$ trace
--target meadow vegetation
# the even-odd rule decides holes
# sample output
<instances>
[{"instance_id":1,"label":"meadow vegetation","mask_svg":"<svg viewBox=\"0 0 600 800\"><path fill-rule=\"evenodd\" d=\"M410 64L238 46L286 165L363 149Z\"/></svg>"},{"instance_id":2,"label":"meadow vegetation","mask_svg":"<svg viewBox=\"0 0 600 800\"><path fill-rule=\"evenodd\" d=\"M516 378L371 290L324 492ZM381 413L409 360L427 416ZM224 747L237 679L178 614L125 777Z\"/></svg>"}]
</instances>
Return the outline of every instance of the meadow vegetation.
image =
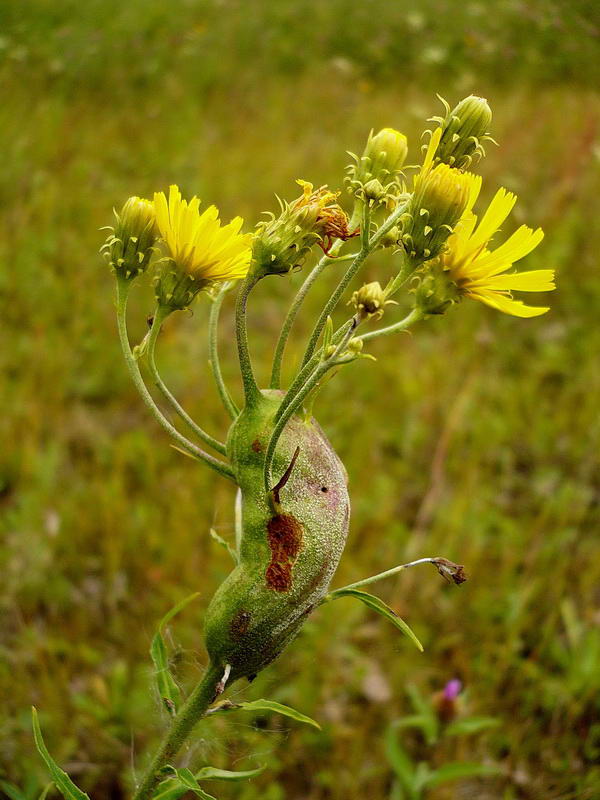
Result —
<instances>
[{"instance_id":1,"label":"meadow vegetation","mask_svg":"<svg viewBox=\"0 0 600 800\"><path fill-rule=\"evenodd\" d=\"M423 119L441 110L436 91L453 103L471 92L487 97L494 111L493 144L481 166L486 201L500 184L520 195L507 232L523 222L545 228L546 239L527 260L526 269L557 268L558 290L547 297L552 312L535 320L516 320L469 301L406 335L380 340L370 348L378 361L359 361L329 385L318 400L316 415L348 468L353 509L351 535L335 584L341 585L415 557L441 555L466 565L471 580L457 590L424 566L382 583L380 593L407 621L425 645L424 655L363 607L345 600L317 612L281 659L235 695L285 702L322 722L321 732L272 717L219 717L202 723L185 762L242 769L265 764L265 773L246 784L214 786L222 800L331 800L397 797L391 730L414 762L473 761L498 768L496 777L467 779L429 788L427 799L594 800L600 791L600 470L600 329L599 122L600 20L592 2L407 2L178 0L149 2L5 0L0 9L0 73L5 91L0 113L0 262L2 395L0 477L0 777L7 797L35 799L48 779L31 740L30 705L37 705L50 751L92 797L124 798L166 721L152 687L148 647L159 618L187 594L201 594L171 625L174 671L184 687L197 679L205 657L199 645L203 609L232 564L208 531L233 538L233 490L225 481L174 451L141 405L120 357L114 322L113 281L97 252L112 210L132 194L148 196L172 183L219 206L223 216L244 215L247 231L281 196L294 198L296 177L341 188L347 150L359 151L370 129L390 125L408 134L411 164L418 160ZM168 321L158 349L163 373L185 407L213 433L225 431L227 422L207 370L206 301ZM463 682L458 716L494 717L498 724L429 742L418 727L397 728L418 697L431 699L453 677ZM300 274L262 282L252 299L250 313L257 372L266 385L271 347ZM334 265L307 300L289 348L287 376L340 269ZM222 319L225 377L236 385L231 300ZM136 286L132 330L140 338L152 306L150 289ZM386 252L360 278L383 281L394 269Z\"/></svg>"}]
</instances>

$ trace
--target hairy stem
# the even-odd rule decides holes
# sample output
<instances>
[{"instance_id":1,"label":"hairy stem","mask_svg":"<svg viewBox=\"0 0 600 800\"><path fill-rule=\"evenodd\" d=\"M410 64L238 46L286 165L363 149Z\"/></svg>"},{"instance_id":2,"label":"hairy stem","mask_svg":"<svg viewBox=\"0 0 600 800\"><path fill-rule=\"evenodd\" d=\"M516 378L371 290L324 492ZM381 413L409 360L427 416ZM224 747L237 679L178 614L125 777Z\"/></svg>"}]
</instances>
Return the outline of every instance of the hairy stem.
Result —
<instances>
[{"instance_id":1,"label":"hairy stem","mask_svg":"<svg viewBox=\"0 0 600 800\"><path fill-rule=\"evenodd\" d=\"M281 372L283 357L292 327L307 293L325 268L332 263L350 260L357 254L349 254L336 259L335 255L343 244L342 240L336 240L332 246L328 255L324 255L310 272L295 296L283 324L276 347L273 361L270 388L279 390L281 383Z\"/></svg>"},{"instance_id":2,"label":"hairy stem","mask_svg":"<svg viewBox=\"0 0 600 800\"><path fill-rule=\"evenodd\" d=\"M369 250L363 247L353 260L350 266L327 302L321 313L312 333L302 361L302 368L307 364L315 352L319 338L328 318L336 307L342 295L362 265L369 254Z\"/></svg>"},{"instance_id":3,"label":"hairy stem","mask_svg":"<svg viewBox=\"0 0 600 800\"><path fill-rule=\"evenodd\" d=\"M168 403L178 415L200 439L220 453L226 455L225 445L203 430L186 412L164 383L158 371L155 356L156 342L164 321L171 310L159 305L155 311L147 343L146 351L148 366L155 385Z\"/></svg>"},{"instance_id":4,"label":"hairy stem","mask_svg":"<svg viewBox=\"0 0 600 800\"><path fill-rule=\"evenodd\" d=\"M364 342L369 341L378 337L390 335L406 330L414 323L423 319L425 315L423 313L420 309L414 308L407 316L398 322L383 328L363 334L359 338Z\"/></svg>"},{"instance_id":5,"label":"hairy stem","mask_svg":"<svg viewBox=\"0 0 600 800\"><path fill-rule=\"evenodd\" d=\"M223 671L222 669L210 664L202 678L190 695L174 719L170 728L154 756L148 770L134 796L133 800L148 800L152 795L156 787L164 777L160 774L160 770L170 763L186 741L198 721L205 715L208 708L216 698Z\"/></svg>"},{"instance_id":6,"label":"hairy stem","mask_svg":"<svg viewBox=\"0 0 600 800\"><path fill-rule=\"evenodd\" d=\"M184 451L191 456L201 461L222 475L235 482L233 470L225 463L207 453L184 437L167 419L156 405L145 384L138 366L137 362L132 353L127 332L126 314L128 297L130 285L125 279L117 278L117 320L119 337L125 361L131 377L147 408L166 432L170 434Z\"/></svg>"},{"instance_id":7,"label":"hairy stem","mask_svg":"<svg viewBox=\"0 0 600 800\"><path fill-rule=\"evenodd\" d=\"M249 273L239 289L236 305L236 334L238 350L238 355L244 391L246 406L255 405L260 393L254 375L249 352L246 319L247 302L249 294L261 278Z\"/></svg>"},{"instance_id":8,"label":"hairy stem","mask_svg":"<svg viewBox=\"0 0 600 800\"><path fill-rule=\"evenodd\" d=\"M357 589L379 581L392 576L408 568L422 564L431 563L435 565L436 559L432 558L422 558L417 560L404 564L395 567L367 578L348 585L332 592L324 598L324 602L331 598L331 595L335 595L335 591L345 591L351 589Z\"/></svg>"},{"instance_id":9,"label":"hairy stem","mask_svg":"<svg viewBox=\"0 0 600 800\"><path fill-rule=\"evenodd\" d=\"M230 284L226 283L222 288L213 301L209 317L209 361L217 387L221 400L230 417L234 419L238 416L239 410L231 397L223 379L218 352L218 325L220 310Z\"/></svg>"}]
</instances>

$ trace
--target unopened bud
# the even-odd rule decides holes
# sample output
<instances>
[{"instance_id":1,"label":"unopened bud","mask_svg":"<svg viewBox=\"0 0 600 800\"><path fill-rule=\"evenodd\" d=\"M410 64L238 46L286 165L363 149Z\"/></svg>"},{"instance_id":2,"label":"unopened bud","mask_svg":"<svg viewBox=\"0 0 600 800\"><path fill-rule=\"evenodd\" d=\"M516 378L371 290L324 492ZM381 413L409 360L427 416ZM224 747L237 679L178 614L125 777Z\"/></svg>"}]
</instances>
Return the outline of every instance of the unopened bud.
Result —
<instances>
[{"instance_id":1,"label":"unopened bud","mask_svg":"<svg viewBox=\"0 0 600 800\"><path fill-rule=\"evenodd\" d=\"M118 275L128 280L132 280L147 269L156 239L156 233L155 212L153 203L147 200L133 195L128 199L119 213L115 212L116 222L112 230L101 250L107 256L110 268Z\"/></svg>"},{"instance_id":2,"label":"unopened bud","mask_svg":"<svg viewBox=\"0 0 600 800\"><path fill-rule=\"evenodd\" d=\"M348 176L347 180L350 192L362 198L376 202L380 202L389 194L398 189L397 179L407 155L407 139L403 134L391 128L384 128L376 134L370 133L363 153L360 158L352 154L354 161L348 168ZM376 180L381 189L375 192L372 182ZM366 189L371 185L369 197Z\"/></svg>"},{"instance_id":3,"label":"unopened bud","mask_svg":"<svg viewBox=\"0 0 600 800\"><path fill-rule=\"evenodd\" d=\"M355 308L358 314L362 319L373 318L378 319L382 317L384 312L384 307L388 301L386 299L386 295L379 282L375 281L364 285L358 290L353 293L350 301Z\"/></svg>"},{"instance_id":4,"label":"unopened bud","mask_svg":"<svg viewBox=\"0 0 600 800\"><path fill-rule=\"evenodd\" d=\"M484 98L471 95L464 99L452 110L445 101L446 113L445 118L437 117L433 120L440 122L442 129L441 139L436 154L438 160L456 168L462 169L470 166L474 157L484 155L483 142L491 139L489 132L492 116L490 106Z\"/></svg>"}]
</instances>

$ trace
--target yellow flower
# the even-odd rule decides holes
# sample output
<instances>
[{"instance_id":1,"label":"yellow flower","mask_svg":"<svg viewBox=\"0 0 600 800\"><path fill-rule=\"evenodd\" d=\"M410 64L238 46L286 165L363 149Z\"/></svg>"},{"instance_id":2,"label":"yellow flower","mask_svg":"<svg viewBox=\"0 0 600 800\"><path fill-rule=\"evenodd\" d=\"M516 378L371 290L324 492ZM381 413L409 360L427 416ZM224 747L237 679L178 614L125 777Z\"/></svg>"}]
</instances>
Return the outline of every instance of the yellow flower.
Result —
<instances>
[{"instance_id":1,"label":"yellow flower","mask_svg":"<svg viewBox=\"0 0 600 800\"><path fill-rule=\"evenodd\" d=\"M441 128L437 128L432 135L422 167L414 179L412 196L407 211L402 217L403 227L402 241L409 257L418 263L434 258L441 253L449 236L467 208L471 208L480 190L481 177L453 168L443 163L434 165L435 154L441 138Z\"/></svg>"},{"instance_id":2,"label":"yellow flower","mask_svg":"<svg viewBox=\"0 0 600 800\"><path fill-rule=\"evenodd\" d=\"M538 316L548 311L549 307L532 307L512 298L512 291L536 292L555 290L554 270L546 269L517 273L507 273L515 262L530 253L543 239L542 229L533 230L523 225L495 250L488 249L489 242L510 213L516 201L515 195L500 188L479 223L470 204L448 240L447 249L441 256L442 264L458 287L460 293L473 298L505 313L524 318Z\"/></svg>"},{"instance_id":3,"label":"yellow flower","mask_svg":"<svg viewBox=\"0 0 600 800\"><path fill-rule=\"evenodd\" d=\"M175 185L170 185L168 202L163 192L154 194L157 227L175 266L198 281L209 283L240 279L246 276L250 261L251 234L243 235L239 233L243 223L242 218L236 217L228 224L221 227L218 209L212 204L201 215L199 209L200 201L194 196L190 202L183 200L179 188Z\"/></svg>"}]
</instances>

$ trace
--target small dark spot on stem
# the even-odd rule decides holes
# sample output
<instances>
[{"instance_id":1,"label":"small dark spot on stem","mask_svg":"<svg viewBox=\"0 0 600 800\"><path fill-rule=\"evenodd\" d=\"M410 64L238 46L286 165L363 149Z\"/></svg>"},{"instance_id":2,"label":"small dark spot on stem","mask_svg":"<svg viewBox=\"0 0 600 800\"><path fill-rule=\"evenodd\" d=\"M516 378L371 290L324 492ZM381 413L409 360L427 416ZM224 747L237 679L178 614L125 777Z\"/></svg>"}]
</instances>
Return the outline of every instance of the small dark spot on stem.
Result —
<instances>
[{"instance_id":1,"label":"small dark spot on stem","mask_svg":"<svg viewBox=\"0 0 600 800\"><path fill-rule=\"evenodd\" d=\"M322 487L321 488L321 492L326 493L328 492L328 488L324 486Z\"/></svg>"}]
</instances>

